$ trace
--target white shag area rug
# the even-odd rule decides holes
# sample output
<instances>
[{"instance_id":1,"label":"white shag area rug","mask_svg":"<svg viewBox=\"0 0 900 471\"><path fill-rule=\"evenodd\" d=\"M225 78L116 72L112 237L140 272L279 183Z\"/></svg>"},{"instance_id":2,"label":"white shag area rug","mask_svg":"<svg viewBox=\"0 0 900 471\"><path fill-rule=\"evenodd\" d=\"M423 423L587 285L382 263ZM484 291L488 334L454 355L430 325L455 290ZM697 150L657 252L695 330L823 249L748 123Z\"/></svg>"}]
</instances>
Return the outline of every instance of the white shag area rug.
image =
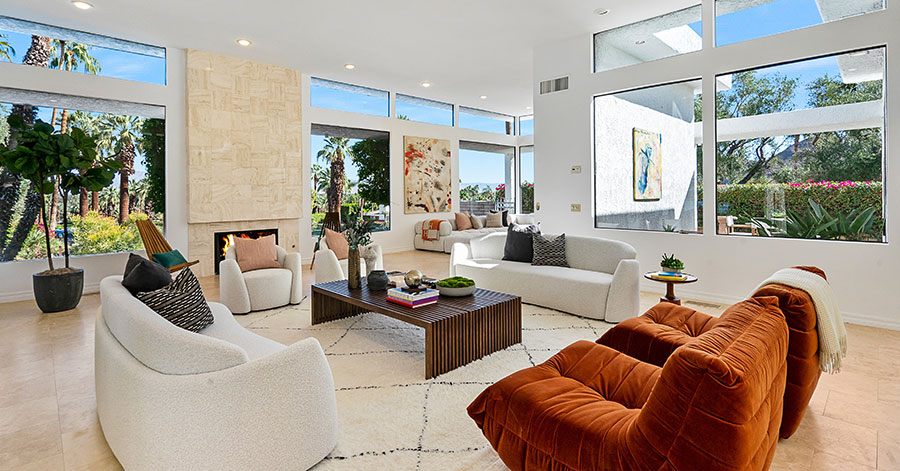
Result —
<instances>
[{"instance_id":1,"label":"white shag area rug","mask_svg":"<svg viewBox=\"0 0 900 471\"><path fill-rule=\"evenodd\" d=\"M313 470L507 470L466 411L467 406L489 385L518 370L538 364L577 340L595 340L613 325L530 305L523 305L523 342L430 380L424 380L424 329L374 313L370 313L315 326L310 325L310 298L298 305L236 317L246 328L287 345L310 336L319 339L334 374L338 411L339 437L336 449Z\"/></svg>"}]
</instances>

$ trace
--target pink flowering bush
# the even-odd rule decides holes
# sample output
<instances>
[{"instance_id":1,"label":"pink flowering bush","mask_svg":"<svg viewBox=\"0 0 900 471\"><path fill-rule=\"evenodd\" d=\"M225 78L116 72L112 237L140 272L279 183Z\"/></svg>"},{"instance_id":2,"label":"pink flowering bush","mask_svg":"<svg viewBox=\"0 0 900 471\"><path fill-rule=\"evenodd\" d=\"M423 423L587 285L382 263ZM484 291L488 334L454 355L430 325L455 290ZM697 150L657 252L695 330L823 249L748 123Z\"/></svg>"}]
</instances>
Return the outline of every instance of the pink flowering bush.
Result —
<instances>
[{"instance_id":1,"label":"pink flowering bush","mask_svg":"<svg viewBox=\"0 0 900 471\"><path fill-rule=\"evenodd\" d=\"M717 186L717 205L719 215L766 217L766 196L768 188L779 187L784 188L784 194L786 209L803 212L808 209L808 200L812 199L833 215L840 213L848 213L855 209L875 208L876 217L873 229L880 232L884 229L883 208L883 187L881 182L865 181L809 181L801 183L780 183L762 184L758 183L721 185Z\"/></svg>"}]
</instances>

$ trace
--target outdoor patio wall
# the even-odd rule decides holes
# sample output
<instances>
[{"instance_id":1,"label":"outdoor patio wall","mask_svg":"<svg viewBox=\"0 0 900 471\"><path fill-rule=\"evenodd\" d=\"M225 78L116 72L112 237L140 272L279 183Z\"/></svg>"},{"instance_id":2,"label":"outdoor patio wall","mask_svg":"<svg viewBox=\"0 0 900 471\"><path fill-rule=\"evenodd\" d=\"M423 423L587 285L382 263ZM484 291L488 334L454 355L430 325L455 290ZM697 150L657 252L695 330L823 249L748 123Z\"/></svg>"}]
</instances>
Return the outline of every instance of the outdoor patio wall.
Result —
<instances>
[{"instance_id":1,"label":"outdoor patio wall","mask_svg":"<svg viewBox=\"0 0 900 471\"><path fill-rule=\"evenodd\" d=\"M602 182L595 187L595 204L598 209L597 216L602 222L597 226L650 230L663 230L663 224L673 225L680 230L696 231L697 226L696 210L681 211L687 201L696 208L696 190L693 183L697 165L692 114L686 120L658 111L659 106L652 108L614 96L604 96L597 99L594 104L594 119L597 124L594 131L596 167ZM633 131L636 128L662 134L661 144L662 192L658 201L635 201L633 187L634 178ZM668 110L682 100L670 98L658 104ZM693 104L692 92L686 103Z\"/></svg>"},{"instance_id":2,"label":"outdoor patio wall","mask_svg":"<svg viewBox=\"0 0 900 471\"><path fill-rule=\"evenodd\" d=\"M450 140L451 146L451 170L453 211L458 211L459 191L459 140L514 146L532 145L532 136L512 136L480 131L356 113L340 111L309 106L310 75L304 74L303 81L303 182L309 182L311 177L311 159L315 159L315 154L311 149L310 139L311 125L316 124L385 131L390 133L390 186L391 230L373 233L373 241L382 245L385 253L414 250L414 225L428 218L449 218L453 216L453 212L441 213L404 214L404 173L403 136L412 136ZM317 238L311 229L311 210L310 191L304 191L303 197L300 239L303 263L310 263ZM391 115L394 116L395 91L391 89ZM408 90L400 90L401 93L415 94ZM357 84L365 86L366 82Z\"/></svg>"},{"instance_id":3,"label":"outdoor patio wall","mask_svg":"<svg viewBox=\"0 0 900 471\"><path fill-rule=\"evenodd\" d=\"M185 132L185 93L184 50L175 48L167 48L167 86L84 74L68 73L64 74L54 70L0 62L0 86L46 92L166 106L166 237L173 247L187 254L187 195ZM46 259L25 261L0 262L0 302L32 299L32 274L48 269ZM107 276L123 273L127 253L73 256L71 266L85 269L84 284L84 293L99 292L99 282Z\"/></svg>"},{"instance_id":4,"label":"outdoor patio wall","mask_svg":"<svg viewBox=\"0 0 900 471\"><path fill-rule=\"evenodd\" d=\"M677 288L677 294L731 304L746 297L758 283L779 268L802 264L817 265L826 271L847 322L900 329L900 304L896 300L896 268L900 263L900 254L895 239L900 237L900 190L900 135L900 98L889 96L900 91L900 9L893 8L832 23L713 49L713 1L703 6L704 51L636 65L597 74L592 74L592 34L584 34L537 47L534 56L535 161L537 216L546 232L598 236L625 241L636 247L643 271L656 269L662 252L674 252L701 281ZM705 224L703 235L681 234L593 228L593 97L631 89L703 77L704 96L713 97L715 75L751 68L886 44L887 48L886 202L889 244L760 238L715 235L715 224ZM703 136L706 149L715 149L714 101L707 98L704 102ZM569 75L569 90L540 96L538 81ZM715 188L715 161L711 157L703 161L704 188ZM707 193L703 220L715 221L715 207L712 192ZM615 18L622 23L605 25L612 27L642 19L634 11ZM661 293L665 286L647 280L642 289ZM640 11L643 18L663 13L667 6L661 2L657 12ZM570 212L570 203L582 204L582 212ZM573 175L569 168L579 164L585 171Z\"/></svg>"}]
</instances>

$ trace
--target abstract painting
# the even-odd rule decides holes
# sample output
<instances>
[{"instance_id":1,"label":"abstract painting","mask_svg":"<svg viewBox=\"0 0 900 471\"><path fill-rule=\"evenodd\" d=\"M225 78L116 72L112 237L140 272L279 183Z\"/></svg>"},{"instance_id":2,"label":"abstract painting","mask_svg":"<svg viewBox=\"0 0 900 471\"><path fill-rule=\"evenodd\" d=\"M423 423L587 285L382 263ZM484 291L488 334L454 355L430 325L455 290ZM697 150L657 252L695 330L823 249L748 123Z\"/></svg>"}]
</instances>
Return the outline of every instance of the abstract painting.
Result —
<instances>
[{"instance_id":1,"label":"abstract painting","mask_svg":"<svg viewBox=\"0 0 900 471\"><path fill-rule=\"evenodd\" d=\"M661 199L662 182L661 165L661 149L662 135L637 128L633 128L634 184L634 201L651 201Z\"/></svg>"},{"instance_id":2,"label":"abstract painting","mask_svg":"<svg viewBox=\"0 0 900 471\"><path fill-rule=\"evenodd\" d=\"M405 214L420 213L451 212L451 193L452 189L451 168L451 149L449 140L404 136L404 143L405 175L404 179L405 201Z\"/></svg>"}]
</instances>

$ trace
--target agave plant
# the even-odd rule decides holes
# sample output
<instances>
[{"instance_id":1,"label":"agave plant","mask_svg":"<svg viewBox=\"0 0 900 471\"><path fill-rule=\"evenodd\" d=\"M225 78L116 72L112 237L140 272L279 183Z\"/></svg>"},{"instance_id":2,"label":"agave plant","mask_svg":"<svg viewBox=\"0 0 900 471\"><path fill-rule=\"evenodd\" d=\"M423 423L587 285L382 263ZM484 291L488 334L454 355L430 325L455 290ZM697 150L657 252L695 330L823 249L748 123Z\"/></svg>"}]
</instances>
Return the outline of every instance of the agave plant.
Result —
<instances>
[{"instance_id":1,"label":"agave plant","mask_svg":"<svg viewBox=\"0 0 900 471\"><path fill-rule=\"evenodd\" d=\"M873 235L871 231L875 220L875 208L855 209L847 213L843 213L833 216L812 199L808 199L809 206L805 212L788 210L787 215L783 223L784 228L779 228L779 221L763 218L750 218L752 224L758 228L760 235L767 237L777 237L819 239L861 240Z\"/></svg>"}]
</instances>

